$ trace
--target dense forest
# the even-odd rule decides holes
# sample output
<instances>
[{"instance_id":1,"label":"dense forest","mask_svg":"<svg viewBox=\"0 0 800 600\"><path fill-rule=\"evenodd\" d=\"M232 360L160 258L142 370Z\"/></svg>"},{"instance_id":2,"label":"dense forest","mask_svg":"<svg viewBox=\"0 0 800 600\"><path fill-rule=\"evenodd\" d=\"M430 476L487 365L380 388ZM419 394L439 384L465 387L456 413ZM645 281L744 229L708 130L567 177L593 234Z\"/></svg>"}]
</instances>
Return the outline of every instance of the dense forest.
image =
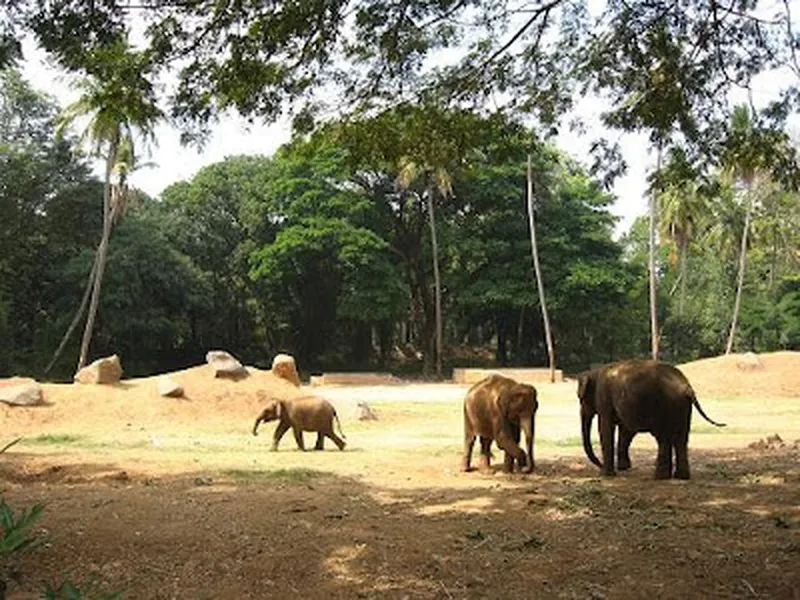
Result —
<instances>
[{"instance_id":1,"label":"dense forest","mask_svg":"<svg viewBox=\"0 0 800 600\"><path fill-rule=\"evenodd\" d=\"M296 355L301 371L378 368L433 377L464 364L547 365L546 330L550 324L556 364L569 372L621 357L656 356L675 362L733 351L800 347L800 167L787 123L800 104L798 41L788 4L767 16L759 2L735 2L725 9L714 2L608 2L601 10L577 0L535 3L446 0L229 2L14 0L0 23L0 371L66 380L91 358L118 352L128 375L147 374L199 363L208 349L224 348L249 364L266 365L279 350ZM158 125L168 121L188 144L203 145L220 116L232 112L263 123L291 115L293 140L271 156L231 156L150 198L129 184ZM648 178L649 213L616 240L610 185L626 168L616 136L625 132L645 133L658 162ZM81 97L66 107L26 82L18 70L27 38L77 84ZM584 136L592 164L583 164L552 142L560 128L587 129L572 109L587 94L606 103L597 121L615 135ZM752 84L765 74L774 76L774 98L755 106ZM744 105L730 102L734 90L748 92ZM103 177L95 178L90 167L102 162Z\"/></svg>"},{"instance_id":2,"label":"dense forest","mask_svg":"<svg viewBox=\"0 0 800 600\"><path fill-rule=\"evenodd\" d=\"M153 373L199 363L209 348L225 348L250 364L266 365L279 350L295 354L302 370L382 368L410 373L431 371L434 348L433 276L426 196L434 195L442 281L444 364L546 365L547 358L533 268L525 202L526 155L534 153L538 249L559 367L573 370L620 357L648 355L647 221L640 217L620 240L613 239L612 197L571 156L535 139L531 131L511 120L479 119L457 113L426 115L408 112L383 117L381 122L342 123L298 138L272 156L233 156L167 188L158 199L131 192L115 220L91 355L120 354L128 375ZM6 68L0 80L0 332L0 373L42 373L80 304L102 232L103 183L92 177L85 157L75 151L79 139L56 133L61 107L43 93L30 88L17 72ZM663 357L675 362L724 352L734 301L745 205L737 200L737 181L723 170L701 185L681 175L686 157L676 151L665 164L660 206L659 306ZM760 351L800 347L800 197L764 176L757 181L736 349ZM414 152L410 120L423 117L465 129L470 147L437 172L403 158ZM52 371L52 377L68 378L74 371L80 336L73 335Z\"/></svg>"}]
</instances>

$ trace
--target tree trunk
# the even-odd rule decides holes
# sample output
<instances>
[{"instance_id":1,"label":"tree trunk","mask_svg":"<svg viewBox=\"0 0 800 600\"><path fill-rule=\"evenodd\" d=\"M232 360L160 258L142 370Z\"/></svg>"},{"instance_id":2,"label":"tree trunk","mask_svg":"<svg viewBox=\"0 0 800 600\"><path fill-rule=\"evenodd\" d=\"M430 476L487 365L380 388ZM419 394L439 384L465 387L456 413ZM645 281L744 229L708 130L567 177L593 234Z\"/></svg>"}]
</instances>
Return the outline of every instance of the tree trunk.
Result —
<instances>
[{"instance_id":1,"label":"tree trunk","mask_svg":"<svg viewBox=\"0 0 800 600\"><path fill-rule=\"evenodd\" d=\"M79 370L85 366L87 361L90 343L99 303L100 292L105 268L108 256L109 244L112 224L111 203L111 174L116 158L119 139L115 138L110 144L106 164L104 192L103 219L103 232L97 255L97 270L94 282L88 316L84 331L77 370Z\"/></svg>"},{"instance_id":2,"label":"tree trunk","mask_svg":"<svg viewBox=\"0 0 800 600\"><path fill-rule=\"evenodd\" d=\"M43 372L47 374L52 368L60 356L68 341L84 314L88 305L95 279L98 265L99 253L98 247L92 266L82 299L79 307L61 341L50 361Z\"/></svg>"},{"instance_id":3,"label":"tree trunk","mask_svg":"<svg viewBox=\"0 0 800 600\"><path fill-rule=\"evenodd\" d=\"M436 370L437 377L441 378L442 374L442 320L441 297L441 284L438 257L438 245L436 233L433 196L434 196L433 187L428 188L427 197L427 203L431 236L433 262L435 301L435 326L436 346L435 350Z\"/></svg>"},{"instance_id":4,"label":"tree trunk","mask_svg":"<svg viewBox=\"0 0 800 600\"><path fill-rule=\"evenodd\" d=\"M686 291L687 267L688 241L684 236L681 240L680 257L680 292L678 308L678 312L679 316L683 316L684 312L684 308Z\"/></svg>"},{"instance_id":5,"label":"tree trunk","mask_svg":"<svg viewBox=\"0 0 800 600\"><path fill-rule=\"evenodd\" d=\"M657 250L656 243L656 213L657 211L656 204L657 195L655 189L650 195L649 220L649 263L648 267L649 273L650 318L651 330L651 344L652 358L658 361L659 353L659 335L657 315L657 302L656 257ZM657 152L657 160L656 171L659 171L661 166L661 146L659 145Z\"/></svg>"},{"instance_id":6,"label":"tree trunk","mask_svg":"<svg viewBox=\"0 0 800 600\"><path fill-rule=\"evenodd\" d=\"M741 243L736 293L731 326L726 348L726 355L732 352L740 306L746 263L747 240L752 214L752 185L748 185L747 192L748 197L744 228Z\"/></svg>"},{"instance_id":7,"label":"tree trunk","mask_svg":"<svg viewBox=\"0 0 800 600\"><path fill-rule=\"evenodd\" d=\"M549 319L546 305L537 247L533 198L532 165L532 158L530 154L528 155L527 176L527 201L532 254L536 278L539 301L541 308L550 369L550 381L555 383L555 358Z\"/></svg>"}]
</instances>

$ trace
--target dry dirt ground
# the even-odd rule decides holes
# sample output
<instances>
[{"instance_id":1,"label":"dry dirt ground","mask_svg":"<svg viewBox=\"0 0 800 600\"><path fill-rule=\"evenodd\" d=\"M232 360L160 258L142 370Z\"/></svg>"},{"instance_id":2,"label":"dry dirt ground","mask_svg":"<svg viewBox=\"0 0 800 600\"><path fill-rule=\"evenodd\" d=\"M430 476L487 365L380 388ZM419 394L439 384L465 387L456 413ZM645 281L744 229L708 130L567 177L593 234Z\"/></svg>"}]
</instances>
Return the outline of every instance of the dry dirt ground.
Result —
<instances>
[{"instance_id":1,"label":"dry dirt ground","mask_svg":"<svg viewBox=\"0 0 800 600\"><path fill-rule=\"evenodd\" d=\"M733 357L703 361L684 366L708 415L729 425L718 430L694 414L690 446L692 481L652 481L655 445L648 434L637 436L633 446L633 471L605 480L581 453L575 383L539 384L540 410L537 418L536 473L531 476L459 472L462 426L461 403L467 386L430 384L308 389L331 399L338 410L349 445L345 451L299 452L288 433L275 453L268 451L274 424L263 425L257 438L249 432L261 405L257 390L289 396L302 393L260 370L240 382L214 380L205 366L173 374L187 391L187 399L164 399L155 394L156 378L128 380L114 386L46 385L47 407L0 409L1 443L21 434L25 439L0 457L0 490L15 509L44 501L47 509L36 530L47 540L17 565L20 580L11 584L12 599L40 589L43 581L70 581L96 592L122 591L129 599L366 598L611 598L800 598L800 441L800 352L762 355L762 370L742 371ZM358 421L356 403L366 399L379 415L378 421ZM776 433L783 440L749 446Z\"/></svg>"}]
</instances>

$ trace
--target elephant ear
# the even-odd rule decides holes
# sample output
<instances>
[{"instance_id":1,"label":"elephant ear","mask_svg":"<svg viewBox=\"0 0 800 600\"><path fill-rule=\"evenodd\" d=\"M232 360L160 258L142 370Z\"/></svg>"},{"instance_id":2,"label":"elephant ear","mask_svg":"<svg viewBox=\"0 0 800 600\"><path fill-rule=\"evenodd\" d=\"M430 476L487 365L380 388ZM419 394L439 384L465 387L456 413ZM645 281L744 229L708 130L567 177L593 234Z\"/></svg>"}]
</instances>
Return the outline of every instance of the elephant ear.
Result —
<instances>
[{"instance_id":1,"label":"elephant ear","mask_svg":"<svg viewBox=\"0 0 800 600\"><path fill-rule=\"evenodd\" d=\"M279 400L275 399L272 400L275 404L275 417L279 420L284 409L283 402Z\"/></svg>"},{"instance_id":2,"label":"elephant ear","mask_svg":"<svg viewBox=\"0 0 800 600\"><path fill-rule=\"evenodd\" d=\"M530 394L524 385L515 385L504 390L500 395L498 399L498 405L500 412L504 419L509 420L513 420L520 413L526 398Z\"/></svg>"}]
</instances>

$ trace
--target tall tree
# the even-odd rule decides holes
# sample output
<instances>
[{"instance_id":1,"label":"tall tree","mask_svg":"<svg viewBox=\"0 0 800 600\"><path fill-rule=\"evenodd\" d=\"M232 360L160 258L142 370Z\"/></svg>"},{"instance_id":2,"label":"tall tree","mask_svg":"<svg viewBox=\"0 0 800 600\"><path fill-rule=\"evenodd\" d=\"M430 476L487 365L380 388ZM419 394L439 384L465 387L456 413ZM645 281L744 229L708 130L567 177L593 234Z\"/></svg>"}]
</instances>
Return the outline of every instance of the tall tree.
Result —
<instances>
[{"instance_id":1,"label":"tall tree","mask_svg":"<svg viewBox=\"0 0 800 600\"><path fill-rule=\"evenodd\" d=\"M550 371L550 376L551 382L555 382L555 357L549 318L546 305L544 289L538 253L538 247L536 237L534 190L532 168L532 158L529 153L527 165L527 204L531 242L531 248L536 278L537 289L544 327Z\"/></svg>"},{"instance_id":2,"label":"tall tree","mask_svg":"<svg viewBox=\"0 0 800 600\"><path fill-rule=\"evenodd\" d=\"M130 164L135 163L134 138L137 134L146 142L153 137L155 126L164 114L157 105L153 86L147 76L152 67L150 54L132 50L126 41L118 40L96 52L88 70L89 75L79 81L82 97L65 109L61 118L62 129L86 117L89 121L80 137L82 143L90 143L93 155L104 158L103 233L98 247L90 300L77 369L85 367L97 312L113 223L122 206L118 201L122 196L113 194L112 176L116 170L122 177L129 167L122 167L123 162ZM117 181L117 189L121 189L122 181ZM125 149L124 157L120 150Z\"/></svg>"},{"instance_id":3,"label":"tall tree","mask_svg":"<svg viewBox=\"0 0 800 600\"><path fill-rule=\"evenodd\" d=\"M772 170L779 170L782 176L795 180L798 167L794 150L788 142L788 138L783 131L763 127L753 121L754 116L747 105L739 105L734 108L731 118L730 132L723 151L722 161L724 169L743 187L740 195L745 208L744 224L740 242L736 290L731 322L726 348L726 354L730 354L733 348L739 314L747 260L748 239L758 187L759 179L769 177ZM790 168L786 169L785 163L789 163Z\"/></svg>"}]
</instances>

